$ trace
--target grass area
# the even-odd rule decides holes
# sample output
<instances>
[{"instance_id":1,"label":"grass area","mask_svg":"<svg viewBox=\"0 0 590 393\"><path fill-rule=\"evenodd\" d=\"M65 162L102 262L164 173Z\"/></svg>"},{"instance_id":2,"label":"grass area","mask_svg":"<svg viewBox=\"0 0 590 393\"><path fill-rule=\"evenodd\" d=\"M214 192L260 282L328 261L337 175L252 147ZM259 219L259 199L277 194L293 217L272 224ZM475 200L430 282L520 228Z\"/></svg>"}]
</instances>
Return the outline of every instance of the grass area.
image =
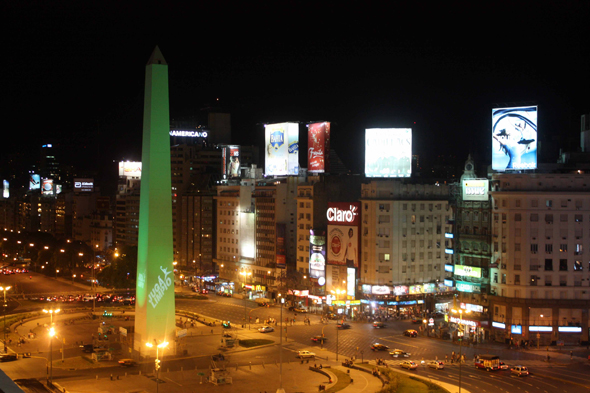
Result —
<instances>
[{"instance_id":1,"label":"grass area","mask_svg":"<svg viewBox=\"0 0 590 393\"><path fill-rule=\"evenodd\" d=\"M243 347L248 348L264 345L271 344L275 343L273 342L275 341L264 339L249 339L247 340L240 340L239 344Z\"/></svg>"},{"instance_id":2,"label":"grass area","mask_svg":"<svg viewBox=\"0 0 590 393\"><path fill-rule=\"evenodd\" d=\"M339 370L333 369L328 370L336 375L337 381L335 385L326 390L326 393L334 393L339 391L349 386L351 379L349 375Z\"/></svg>"},{"instance_id":3,"label":"grass area","mask_svg":"<svg viewBox=\"0 0 590 393\"><path fill-rule=\"evenodd\" d=\"M378 367L379 370L384 377L389 380L389 383L383 387L383 389L378 393L449 393L447 390L435 384L413 376L409 376L397 372L392 369L384 367ZM357 364L356 365L372 370L376 366L368 364Z\"/></svg>"}]
</instances>

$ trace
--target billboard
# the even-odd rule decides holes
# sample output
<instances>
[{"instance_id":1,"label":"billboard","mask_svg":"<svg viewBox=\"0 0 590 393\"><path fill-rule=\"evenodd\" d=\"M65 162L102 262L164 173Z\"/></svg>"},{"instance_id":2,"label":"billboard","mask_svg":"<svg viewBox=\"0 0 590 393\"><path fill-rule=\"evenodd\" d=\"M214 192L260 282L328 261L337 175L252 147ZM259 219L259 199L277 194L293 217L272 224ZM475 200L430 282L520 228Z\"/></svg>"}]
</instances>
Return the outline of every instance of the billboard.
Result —
<instances>
[{"instance_id":1,"label":"billboard","mask_svg":"<svg viewBox=\"0 0 590 393\"><path fill-rule=\"evenodd\" d=\"M224 146L222 153L223 160L222 165L222 174L224 179L240 179L240 146Z\"/></svg>"},{"instance_id":2,"label":"billboard","mask_svg":"<svg viewBox=\"0 0 590 393\"><path fill-rule=\"evenodd\" d=\"M492 109L492 169L498 171L503 171L533 169L537 169L537 106L527 106L525 107L499 108Z\"/></svg>"},{"instance_id":3,"label":"billboard","mask_svg":"<svg viewBox=\"0 0 590 393\"><path fill-rule=\"evenodd\" d=\"M286 224L278 223L276 225L276 260L277 268L286 269Z\"/></svg>"},{"instance_id":4,"label":"billboard","mask_svg":"<svg viewBox=\"0 0 590 393\"><path fill-rule=\"evenodd\" d=\"M142 162L133 162L128 161L124 162L119 162L119 176L130 177L141 177L142 167Z\"/></svg>"},{"instance_id":5,"label":"billboard","mask_svg":"<svg viewBox=\"0 0 590 393\"><path fill-rule=\"evenodd\" d=\"M310 277L314 279L318 279L325 276L326 248L326 231L318 230L310 229L310 244L309 248L310 250L309 267L310 273Z\"/></svg>"},{"instance_id":6,"label":"billboard","mask_svg":"<svg viewBox=\"0 0 590 393\"><path fill-rule=\"evenodd\" d=\"M412 130L409 128L390 128L386 129L376 128L376 129L365 129L365 175L368 177L411 177L412 144Z\"/></svg>"},{"instance_id":7,"label":"billboard","mask_svg":"<svg viewBox=\"0 0 590 393\"><path fill-rule=\"evenodd\" d=\"M455 265L454 271L455 275L470 277L478 278L482 278L481 268L477 267L468 266L462 265Z\"/></svg>"},{"instance_id":8,"label":"billboard","mask_svg":"<svg viewBox=\"0 0 590 393\"><path fill-rule=\"evenodd\" d=\"M272 176L291 175L297 175L299 171L299 163L298 159L299 147L299 127L298 123L278 123L274 124L265 125L265 145L266 149L265 158L265 173Z\"/></svg>"},{"instance_id":9,"label":"billboard","mask_svg":"<svg viewBox=\"0 0 590 393\"><path fill-rule=\"evenodd\" d=\"M93 192L94 190L94 180L91 178L75 178L74 181L74 192L76 193L89 192Z\"/></svg>"},{"instance_id":10,"label":"billboard","mask_svg":"<svg viewBox=\"0 0 590 393\"><path fill-rule=\"evenodd\" d=\"M330 122L323 122L319 123L307 124L308 130L308 172L315 173L320 173L329 172L330 132Z\"/></svg>"},{"instance_id":11,"label":"billboard","mask_svg":"<svg viewBox=\"0 0 590 393\"><path fill-rule=\"evenodd\" d=\"M347 282L346 280L347 295L353 298L353 300L356 296L356 270L357 269L348 267L347 270Z\"/></svg>"},{"instance_id":12,"label":"billboard","mask_svg":"<svg viewBox=\"0 0 590 393\"><path fill-rule=\"evenodd\" d=\"M41 189L41 184L40 175L36 174L31 174L29 177L29 190Z\"/></svg>"},{"instance_id":13,"label":"billboard","mask_svg":"<svg viewBox=\"0 0 590 393\"><path fill-rule=\"evenodd\" d=\"M488 199L489 182L488 179L468 179L462 181L462 188L463 200L482 201L487 201Z\"/></svg>"},{"instance_id":14,"label":"billboard","mask_svg":"<svg viewBox=\"0 0 590 393\"><path fill-rule=\"evenodd\" d=\"M54 193L53 183L53 179L43 179L42 182L42 194L45 195L53 195Z\"/></svg>"},{"instance_id":15,"label":"billboard","mask_svg":"<svg viewBox=\"0 0 590 393\"><path fill-rule=\"evenodd\" d=\"M3 198L9 198L10 194L9 193L9 182L7 180L3 180L3 195L2 193Z\"/></svg>"},{"instance_id":16,"label":"billboard","mask_svg":"<svg viewBox=\"0 0 590 393\"><path fill-rule=\"evenodd\" d=\"M359 268L359 241L360 203L328 203L328 207L326 215L328 222L327 257L327 263L334 265L344 265L348 267Z\"/></svg>"}]
</instances>

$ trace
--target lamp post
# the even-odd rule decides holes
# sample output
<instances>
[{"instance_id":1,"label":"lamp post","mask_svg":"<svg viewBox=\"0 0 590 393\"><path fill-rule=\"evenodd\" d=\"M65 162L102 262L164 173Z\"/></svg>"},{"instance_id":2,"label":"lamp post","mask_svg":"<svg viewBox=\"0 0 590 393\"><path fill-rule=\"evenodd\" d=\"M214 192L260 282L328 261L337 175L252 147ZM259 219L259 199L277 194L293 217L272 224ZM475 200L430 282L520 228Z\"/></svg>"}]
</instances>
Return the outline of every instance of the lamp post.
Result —
<instances>
[{"instance_id":1,"label":"lamp post","mask_svg":"<svg viewBox=\"0 0 590 393\"><path fill-rule=\"evenodd\" d=\"M159 371L161 367L159 357L159 348L165 348L169 343L165 341L158 344L156 339L154 339L154 341L156 348L156 358L155 362L156 378L156 393L160 392L159 391ZM148 343L145 345L150 348L154 347L154 344Z\"/></svg>"},{"instance_id":2,"label":"lamp post","mask_svg":"<svg viewBox=\"0 0 590 393\"><path fill-rule=\"evenodd\" d=\"M247 305L246 301L247 301L245 294L244 296L244 328L247 323L248 323L247 316ZM245 285L247 285L248 279L252 274L252 272L248 272L244 270L239 273L241 275L244 277L244 281Z\"/></svg>"},{"instance_id":3,"label":"lamp post","mask_svg":"<svg viewBox=\"0 0 590 393\"><path fill-rule=\"evenodd\" d=\"M282 381L282 375L283 351L282 338L283 324L282 313L284 302L284 298L279 293L280 301L280 325L281 323L280 332L280 385L278 391L277 389L277 393L283 393L285 392L283 388Z\"/></svg>"},{"instance_id":4,"label":"lamp post","mask_svg":"<svg viewBox=\"0 0 590 393\"><path fill-rule=\"evenodd\" d=\"M459 364L459 393L461 393L462 368L462 343L464 335L464 331L462 331L463 327L462 328L463 323L462 316L463 312L468 313L469 313L469 310L464 310L460 308L459 309L455 308L454 307L451 311L454 313L459 313L460 318L459 321L459 337L460 337L459 341L460 345Z\"/></svg>"},{"instance_id":5,"label":"lamp post","mask_svg":"<svg viewBox=\"0 0 590 393\"><path fill-rule=\"evenodd\" d=\"M6 296L6 291L11 289L11 287L10 286L6 287L0 286L0 290L3 291L4 295L3 314L4 312L4 353L7 353L6 336L6 311L7 307Z\"/></svg>"},{"instance_id":6,"label":"lamp post","mask_svg":"<svg viewBox=\"0 0 590 393\"><path fill-rule=\"evenodd\" d=\"M53 337L56 335L55 330L53 326L53 314L60 312L60 309L43 309L43 312L46 313L50 314L50 327L49 331L50 343L50 354L49 379L48 383L52 384L52 349Z\"/></svg>"},{"instance_id":7,"label":"lamp post","mask_svg":"<svg viewBox=\"0 0 590 393\"><path fill-rule=\"evenodd\" d=\"M338 301L340 293L341 294L345 294L347 290L343 290L337 289L334 291L333 289L331 292L336 295L336 300ZM336 357L336 361L338 361L339 349L339 333L338 324L337 326L337 338ZM344 319L342 319L341 323L341 327L344 322Z\"/></svg>"}]
</instances>

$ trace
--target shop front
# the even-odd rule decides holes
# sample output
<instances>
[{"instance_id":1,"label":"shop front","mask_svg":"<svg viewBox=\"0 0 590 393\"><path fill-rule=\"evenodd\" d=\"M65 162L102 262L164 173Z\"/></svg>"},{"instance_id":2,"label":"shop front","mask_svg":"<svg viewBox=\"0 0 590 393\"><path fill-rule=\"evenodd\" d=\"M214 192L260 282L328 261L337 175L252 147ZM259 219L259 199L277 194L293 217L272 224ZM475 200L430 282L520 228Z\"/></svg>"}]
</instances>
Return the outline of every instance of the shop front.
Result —
<instances>
[{"instance_id":1,"label":"shop front","mask_svg":"<svg viewBox=\"0 0 590 393\"><path fill-rule=\"evenodd\" d=\"M229 296L231 297L235 291L235 287L234 282L224 281L219 280L214 283L215 287L215 290L216 294L224 296Z\"/></svg>"},{"instance_id":2,"label":"shop front","mask_svg":"<svg viewBox=\"0 0 590 393\"><path fill-rule=\"evenodd\" d=\"M246 297L246 298L250 300L254 300L260 298L267 298L267 290L266 286L257 284L241 284L242 291Z\"/></svg>"},{"instance_id":3,"label":"shop front","mask_svg":"<svg viewBox=\"0 0 590 393\"><path fill-rule=\"evenodd\" d=\"M349 319L353 320L357 319L360 314L362 305L360 300L328 300L327 304L330 308L330 312L339 315L345 315Z\"/></svg>"}]
</instances>

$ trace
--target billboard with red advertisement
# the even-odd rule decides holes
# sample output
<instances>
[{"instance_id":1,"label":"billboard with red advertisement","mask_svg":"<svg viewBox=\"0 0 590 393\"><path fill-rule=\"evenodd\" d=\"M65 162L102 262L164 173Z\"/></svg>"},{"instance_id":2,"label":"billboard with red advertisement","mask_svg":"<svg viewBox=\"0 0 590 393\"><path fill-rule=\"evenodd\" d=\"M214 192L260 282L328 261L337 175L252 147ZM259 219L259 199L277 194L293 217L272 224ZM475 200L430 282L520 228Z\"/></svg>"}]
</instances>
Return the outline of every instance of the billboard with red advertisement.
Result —
<instances>
[{"instance_id":1,"label":"billboard with red advertisement","mask_svg":"<svg viewBox=\"0 0 590 393\"><path fill-rule=\"evenodd\" d=\"M330 131L330 122L322 122L318 123L307 124L308 130L308 172L320 173L329 172Z\"/></svg>"},{"instance_id":2,"label":"billboard with red advertisement","mask_svg":"<svg viewBox=\"0 0 590 393\"><path fill-rule=\"evenodd\" d=\"M277 268L282 268L282 269L286 268L286 224L280 223L276 223L276 258Z\"/></svg>"},{"instance_id":3,"label":"billboard with red advertisement","mask_svg":"<svg viewBox=\"0 0 590 393\"><path fill-rule=\"evenodd\" d=\"M327 254L327 263L331 265L342 265L353 268L359 268L359 235L360 213L360 203L328 203L327 215L328 223Z\"/></svg>"},{"instance_id":4,"label":"billboard with red advertisement","mask_svg":"<svg viewBox=\"0 0 590 393\"><path fill-rule=\"evenodd\" d=\"M223 160L222 165L222 174L224 179L240 179L240 146L224 146L222 153Z\"/></svg>"}]
</instances>

